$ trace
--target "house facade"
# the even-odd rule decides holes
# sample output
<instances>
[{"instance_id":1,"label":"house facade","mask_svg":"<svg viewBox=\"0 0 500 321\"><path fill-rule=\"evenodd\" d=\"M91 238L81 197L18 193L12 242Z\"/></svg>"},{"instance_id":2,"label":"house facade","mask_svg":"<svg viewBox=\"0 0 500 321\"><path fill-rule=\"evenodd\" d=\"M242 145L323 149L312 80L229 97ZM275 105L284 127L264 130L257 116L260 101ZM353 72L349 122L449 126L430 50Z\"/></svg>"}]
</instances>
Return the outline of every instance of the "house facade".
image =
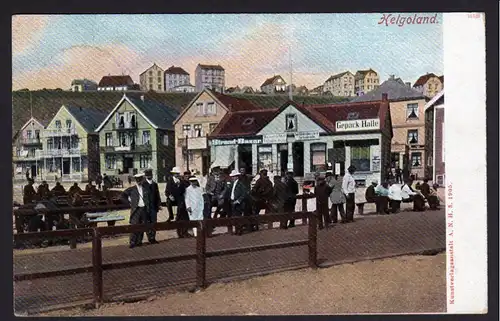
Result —
<instances>
[{"instance_id":1,"label":"house facade","mask_svg":"<svg viewBox=\"0 0 500 321\"><path fill-rule=\"evenodd\" d=\"M36 151L37 164L40 164L40 177L45 180L80 181L94 180L99 171L99 142L97 134L93 133L95 129L107 114L95 108L67 105L63 105L42 132L41 136L42 142L42 149Z\"/></svg>"},{"instance_id":2,"label":"house facade","mask_svg":"<svg viewBox=\"0 0 500 321\"><path fill-rule=\"evenodd\" d=\"M29 173L30 177L38 177L41 171L41 167L36 158L37 151L42 149L42 133L48 123L47 121L42 121L31 117L20 129L13 138L13 176L14 180L25 179L27 170Z\"/></svg>"},{"instance_id":3,"label":"house facade","mask_svg":"<svg viewBox=\"0 0 500 321\"><path fill-rule=\"evenodd\" d=\"M322 94L326 91L324 91L324 85L319 85L321 86L316 87L309 91L309 95L314 96L324 95Z\"/></svg>"},{"instance_id":4,"label":"house facade","mask_svg":"<svg viewBox=\"0 0 500 321\"><path fill-rule=\"evenodd\" d=\"M209 137L212 158L217 162L218 157L224 157L226 164L231 163L230 167L237 169L245 167L248 172L254 175L264 168L277 174L281 174L291 168L297 178L312 179L317 172L325 172L331 163L332 169L341 176L351 164L357 168L355 178L361 186L374 179L381 180L384 166L390 162L390 147L392 135L389 105L386 97L384 101L366 103L304 106L289 101L278 109L265 109L256 111L228 113Z\"/></svg>"},{"instance_id":5,"label":"house facade","mask_svg":"<svg viewBox=\"0 0 500 321\"><path fill-rule=\"evenodd\" d=\"M446 177L445 170L445 143L444 139L445 113L444 90L442 90L429 101L425 106L425 116L426 120L425 131L426 139L425 144L425 148L428 161L427 163L425 176L434 182L439 184L440 186L444 186Z\"/></svg>"},{"instance_id":6,"label":"house facade","mask_svg":"<svg viewBox=\"0 0 500 321\"><path fill-rule=\"evenodd\" d=\"M76 79L72 81L70 90L74 92L94 91L96 91L98 87L97 83L91 80L85 79Z\"/></svg>"},{"instance_id":7,"label":"house facade","mask_svg":"<svg viewBox=\"0 0 500 321\"><path fill-rule=\"evenodd\" d=\"M199 92L203 91L205 88L213 90L218 92L223 93L225 88L225 71L223 67L219 65L208 65L198 64L195 71L195 83L196 91Z\"/></svg>"},{"instance_id":8,"label":"house facade","mask_svg":"<svg viewBox=\"0 0 500 321\"><path fill-rule=\"evenodd\" d=\"M127 75L117 76L108 75L103 77L99 82L97 90L100 91L124 91L133 90L137 89L131 77Z\"/></svg>"},{"instance_id":9,"label":"house facade","mask_svg":"<svg viewBox=\"0 0 500 321\"><path fill-rule=\"evenodd\" d=\"M355 95L355 86L354 88L355 81L355 77L350 71L346 71L332 76L326 80L323 86L323 90L330 93L335 96L340 96L349 97Z\"/></svg>"},{"instance_id":10,"label":"house facade","mask_svg":"<svg viewBox=\"0 0 500 321\"><path fill-rule=\"evenodd\" d=\"M195 86L194 86L190 84L186 84L184 85L180 85L175 87L171 89L172 92L189 93L194 93L196 90Z\"/></svg>"},{"instance_id":11,"label":"house facade","mask_svg":"<svg viewBox=\"0 0 500 321\"><path fill-rule=\"evenodd\" d=\"M100 172L109 175L133 174L149 168L153 170L153 177L160 182L164 182L168 173L175 163L174 131L173 122L179 114L175 109L157 102L148 100L143 97L137 98L124 95L114 108L100 124L96 130L98 134L100 147Z\"/></svg>"},{"instance_id":12,"label":"house facade","mask_svg":"<svg viewBox=\"0 0 500 321\"><path fill-rule=\"evenodd\" d=\"M443 90L444 86L444 76L439 77L433 73L428 73L423 75L414 83L413 88L421 93L425 96L429 98L433 98L437 94Z\"/></svg>"},{"instance_id":13,"label":"house facade","mask_svg":"<svg viewBox=\"0 0 500 321\"><path fill-rule=\"evenodd\" d=\"M272 77L267 79L266 79L260 88L263 93L270 94L286 93L287 85L284 79L279 75L276 75Z\"/></svg>"},{"instance_id":14,"label":"house facade","mask_svg":"<svg viewBox=\"0 0 500 321\"><path fill-rule=\"evenodd\" d=\"M210 150L207 141L207 137L215 128L221 120L227 113L244 110L254 110L260 108L244 99L238 98L218 93L209 89L205 89L194 98L183 110L174 123L175 131L175 158L176 156L175 166L179 167L182 171L195 169L205 174L214 166L210 156Z\"/></svg>"},{"instance_id":15,"label":"house facade","mask_svg":"<svg viewBox=\"0 0 500 321\"><path fill-rule=\"evenodd\" d=\"M142 73L140 75L140 89L143 91L147 91L151 90L159 92L165 91L165 87L164 70L160 67L154 63L151 67L147 69Z\"/></svg>"},{"instance_id":16,"label":"house facade","mask_svg":"<svg viewBox=\"0 0 500 321\"><path fill-rule=\"evenodd\" d=\"M183 69L184 68L172 66L165 71L164 75L165 91L188 92L193 92L195 91L181 91L184 89L191 88L190 81L190 74ZM183 86L187 86L183 88Z\"/></svg>"},{"instance_id":17,"label":"house facade","mask_svg":"<svg viewBox=\"0 0 500 321\"><path fill-rule=\"evenodd\" d=\"M380 80L377 72L372 69L366 70L358 70L355 75L355 84L354 88L356 96L360 96L366 94L366 93L378 88Z\"/></svg>"}]
</instances>

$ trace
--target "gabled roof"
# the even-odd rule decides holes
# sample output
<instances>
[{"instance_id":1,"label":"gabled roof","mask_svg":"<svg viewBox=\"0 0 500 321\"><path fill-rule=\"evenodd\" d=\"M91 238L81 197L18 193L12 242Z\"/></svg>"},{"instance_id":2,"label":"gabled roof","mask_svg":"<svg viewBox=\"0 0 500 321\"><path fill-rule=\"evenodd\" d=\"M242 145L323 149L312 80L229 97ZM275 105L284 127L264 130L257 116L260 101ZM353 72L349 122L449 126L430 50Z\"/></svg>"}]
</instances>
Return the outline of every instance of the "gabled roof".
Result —
<instances>
[{"instance_id":1,"label":"gabled roof","mask_svg":"<svg viewBox=\"0 0 500 321\"><path fill-rule=\"evenodd\" d=\"M377 74L374 70L370 68L371 69L365 70L358 70L355 75L355 77L359 79L359 78L364 77L367 73L372 72L376 74Z\"/></svg>"},{"instance_id":2,"label":"gabled roof","mask_svg":"<svg viewBox=\"0 0 500 321\"><path fill-rule=\"evenodd\" d=\"M184 68L172 66L165 71L166 74L179 74L188 75L190 74L183 69Z\"/></svg>"},{"instance_id":3,"label":"gabled roof","mask_svg":"<svg viewBox=\"0 0 500 321\"><path fill-rule=\"evenodd\" d=\"M165 105L156 101L145 99L144 101L140 98L124 95L115 107L98 127L95 132L100 131L116 112L121 105L125 100L129 102L146 121L155 129L164 129L173 130L173 123L179 113L175 109Z\"/></svg>"},{"instance_id":4,"label":"gabled roof","mask_svg":"<svg viewBox=\"0 0 500 321\"><path fill-rule=\"evenodd\" d=\"M424 110L426 110L431 107L435 105L442 97L444 101L444 89L438 93L428 102L426 104L424 108Z\"/></svg>"},{"instance_id":5,"label":"gabled roof","mask_svg":"<svg viewBox=\"0 0 500 321\"><path fill-rule=\"evenodd\" d=\"M425 99L425 96L420 92L412 88L410 88L403 83L395 79L389 79L384 82L377 88L361 96L356 97L350 101L353 102L360 102L375 101L382 100L382 94L387 92L389 101L413 100L418 99Z\"/></svg>"},{"instance_id":6,"label":"gabled roof","mask_svg":"<svg viewBox=\"0 0 500 321\"><path fill-rule=\"evenodd\" d=\"M260 86L262 87L267 85L272 84L276 81L275 80L279 79L279 78L283 80L283 83L286 83L283 78L279 75L275 75L277 76L274 76L265 80L265 82Z\"/></svg>"},{"instance_id":7,"label":"gabled roof","mask_svg":"<svg viewBox=\"0 0 500 321\"><path fill-rule=\"evenodd\" d=\"M425 85L430 78L434 77L438 78L438 76L433 73L428 73L418 78L418 80L414 83L413 87L421 86Z\"/></svg>"},{"instance_id":8,"label":"gabled roof","mask_svg":"<svg viewBox=\"0 0 500 321\"><path fill-rule=\"evenodd\" d=\"M340 78L344 75L348 73L349 73L353 74L349 71L346 71L342 72L332 76L325 81L326 82L339 78Z\"/></svg>"},{"instance_id":9,"label":"gabled roof","mask_svg":"<svg viewBox=\"0 0 500 321\"><path fill-rule=\"evenodd\" d=\"M84 107L72 105L67 105L69 106L65 106L69 113L74 117L87 133L93 133L95 130L107 116L107 113L97 109L88 107Z\"/></svg>"},{"instance_id":10,"label":"gabled roof","mask_svg":"<svg viewBox=\"0 0 500 321\"><path fill-rule=\"evenodd\" d=\"M41 126L44 128L46 128L50 121L50 119L39 119L32 117L19 129L22 130L28 126L32 121L36 122Z\"/></svg>"},{"instance_id":11,"label":"gabled roof","mask_svg":"<svg viewBox=\"0 0 500 321\"><path fill-rule=\"evenodd\" d=\"M209 69L224 70L224 68L222 66L218 65L212 65L198 64L198 68L199 67L202 69Z\"/></svg>"},{"instance_id":12,"label":"gabled roof","mask_svg":"<svg viewBox=\"0 0 500 321\"><path fill-rule=\"evenodd\" d=\"M122 86L130 86L134 84L133 80L132 79L129 75L122 75L120 76L105 76L101 79L99 83L99 87Z\"/></svg>"},{"instance_id":13,"label":"gabled roof","mask_svg":"<svg viewBox=\"0 0 500 321\"><path fill-rule=\"evenodd\" d=\"M145 73L156 66L157 67L161 70L163 71L164 70L155 63L150 67L148 68L139 75L141 75L145 74Z\"/></svg>"},{"instance_id":14,"label":"gabled roof","mask_svg":"<svg viewBox=\"0 0 500 321\"><path fill-rule=\"evenodd\" d=\"M274 118L277 109L262 109L260 110L248 111L230 112L225 115L211 134L210 137L219 137L251 135L255 134Z\"/></svg>"},{"instance_id":15,"label":"gabled roof","mask_svg":"<svg viewBox=\"0 0 500 321\"><path fill-rule=\"evenodd\" d=\"M321 92L323 91L324 85L319 85L321 86L318 86L312 89L311 91L315 92L319 92L317 91Z\"/></svg>"}]
</instances>

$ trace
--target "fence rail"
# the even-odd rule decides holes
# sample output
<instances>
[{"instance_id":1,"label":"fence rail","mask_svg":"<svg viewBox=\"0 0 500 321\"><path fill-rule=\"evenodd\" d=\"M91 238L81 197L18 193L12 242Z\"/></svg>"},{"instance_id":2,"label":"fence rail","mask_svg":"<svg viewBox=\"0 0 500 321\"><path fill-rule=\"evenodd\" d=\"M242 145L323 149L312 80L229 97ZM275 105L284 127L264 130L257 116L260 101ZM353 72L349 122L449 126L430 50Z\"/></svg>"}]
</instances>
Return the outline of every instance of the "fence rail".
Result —
<instances>
[{"instance_id":1,"label":"fence rail","mask_svg":"<svg viewBox=\"0 0 500 321\"><path fill-rule=\"evenodd\" d=\"M60 270L29 273L18 273L14 275L14 280L19 281L91 272L93 273L93 296L95 305L98 306L104 302L103 271L139 266L191 260L196 260L196 287L205 288L207 284L206 269L206 262L207 258L247 252L308 245L308 263L311 268L317 268L317 221L316 214L312 212L296 212L292 213L265 215L252 217L226 218L210 220L177 222L166 222L151 224L100 227L81 229L16 234L13 239L24 240L43 237L51 238L65 236L77 237L76 236L92 234L92 265L87 265L75 268ZM146 232L152 229L156 231L173 230L179 228L198 228L196 239L196 253L192 254L150 259L109 263L103 264L102 243L102 238L111 235L136 232ZM295 241L226 249L220 249L208 252L206 247L207 231L216 226L226 226L253 223L278 222L284 220L297 219L301 218L308 221L308 239Z\"/></svg>"}]
</instances>

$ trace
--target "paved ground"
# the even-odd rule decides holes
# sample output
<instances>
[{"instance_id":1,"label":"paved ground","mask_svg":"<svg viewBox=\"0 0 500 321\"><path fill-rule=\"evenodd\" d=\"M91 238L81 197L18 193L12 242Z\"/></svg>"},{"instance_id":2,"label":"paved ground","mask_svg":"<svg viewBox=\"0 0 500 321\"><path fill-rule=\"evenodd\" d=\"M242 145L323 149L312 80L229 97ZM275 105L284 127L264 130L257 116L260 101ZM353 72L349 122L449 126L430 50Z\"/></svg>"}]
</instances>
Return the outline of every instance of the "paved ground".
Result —
<instances>
[{"instance_id":1,"label":"paved ground","mask_svg":"<svg viewBox=\"0 0 500 321\"><path fill-rule=\"evenodd\" d=\"M215 284L200 293L177 292L166 295L149 297L146 301L131 303L111 303L96 309L85 310L80 308L52 311L40 316L126 316L233 315L324 315L358 313L441 313L446 311L446 277L445 279L446 254L442 253L435 256L404 256L372 261L365 261L316 270L306 269L285 272L239 281L222 284Z\"/></svg>"},{"instance_id":2,"label":"paved ground","mask_svg":"<svg viewBox=\"0 0 500 321\"><path fill-rule=\"evenodd\" d=\"M396 215L382 216L370 216L359 218L354 224L338 225L330 229L318 231L318 260L324 264L337 264L414 253L432 249L445 248L445 218L444 211L419 213L405 212ZM104 272L105 300L121 300L166 290L171 291L193 285L195 278L195 261L186 261L108 271ZM55 304L63 304L92 299L92 284L91 273L19 282L15 282L15 310L19 312L29 310L35 310ZM255 274L265 271L283 270L302 267L307 264L307 246L286 249L272 250L207 259L207 275L209 282ZM91 264L90 248L80 248L75 250L24 254L14 253L14 273L54 270ZM172 256L179 254L194 253L195 247L194 239L168 239L156 245L129 250L125 245L111 246L103 248L103 259L104 263L159 257ZM207 250L211 250L306 239L307 235L307 227L298 227L288 230L266 230L242 236L221 235L208 239ZM442 273L444 279L444 266Z\"/></svg>"}]
</instances>

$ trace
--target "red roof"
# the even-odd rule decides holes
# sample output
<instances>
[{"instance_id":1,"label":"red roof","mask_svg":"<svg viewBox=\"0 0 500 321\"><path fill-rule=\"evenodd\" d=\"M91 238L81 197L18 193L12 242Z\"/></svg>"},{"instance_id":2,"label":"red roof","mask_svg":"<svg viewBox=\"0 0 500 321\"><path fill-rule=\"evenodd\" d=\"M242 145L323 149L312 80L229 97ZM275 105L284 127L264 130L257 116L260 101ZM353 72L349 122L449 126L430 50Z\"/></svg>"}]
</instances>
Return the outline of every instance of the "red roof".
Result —
<instances>
[{"instance_id":1,"label":"red roof","mask_svg":"<svg viewBox=\"0 0 500 321\"><path fill-rule=\"evenodd\" d=\"M166 70L165 73L168 74L178 74L189 75L183 68L179 67L172 66Z\"/></svg>"},{"instance_id":2,"label":"red roof","mask_svg":"<svg viewBox=\"0 0 500 321\"><path fill-rule=\"evenodd\" d=\"M255 105L251 102L248 100L222 94L215 91L211 91L214 96L227 108L228 108L230 112L245 111L249 110L262 109L262 107Z\"/></svg>"},{"instance_id":3,"label":"red roof","mask_svg":"<svg viewBox=\"0 0 500 321\"><path fill-rule=\"evenodd\" d=\"M213 137L230 137L248 135L254 135L274 118L277 111L277 109L261 109L259 110L234 112L226 114L214 130L210 136Z\"/></svg>"},{"instance_id":4,"label":"red roof","mask_svg":"<svg viewBox=\"0 0 500 321\"><path fill-rule=\"evenodd\" d=\"M277 76L274 76L265 80L265 81L261 86L261 87L271 84L273 84L275 80L278 80L276 79L281 78L283 81L284 82L283 78L279 75L275 75Z\"/></svg>"},{"instance_id":5,"label":"red roof","mask_svg":"<svg viewBox=\"0 0 500 321\"><path fill-rule=\"evenodd\" d=\"M434 77L438 77L433 73L429 73L427 74L422 76L418 78L418 79L413 86L414 87L421 86L425 85L430 78Z\"/></svg>"},{"instance_id":6,"label":"red roof","mask_svg":"<svg viewBox=\"0 0 500 321\"><path fill-rule=\"evenodd\" d=\"M210 65L198 64L199 67L203 69L211 69L224 70L224 68L222 66L218 65Z\"/></svg>"},{"instance_id":7,"label":"red roof","mask_svg":"<svg viewBox=\"0 0 500 321\"><path fill-rule=\"evenodd\" d=\"M127 75L124 75L120 76L105 76L101 79L99 83L99 87L121 86L132 86L134 83L131 77Z\"/></svg>"}]
</instances>

